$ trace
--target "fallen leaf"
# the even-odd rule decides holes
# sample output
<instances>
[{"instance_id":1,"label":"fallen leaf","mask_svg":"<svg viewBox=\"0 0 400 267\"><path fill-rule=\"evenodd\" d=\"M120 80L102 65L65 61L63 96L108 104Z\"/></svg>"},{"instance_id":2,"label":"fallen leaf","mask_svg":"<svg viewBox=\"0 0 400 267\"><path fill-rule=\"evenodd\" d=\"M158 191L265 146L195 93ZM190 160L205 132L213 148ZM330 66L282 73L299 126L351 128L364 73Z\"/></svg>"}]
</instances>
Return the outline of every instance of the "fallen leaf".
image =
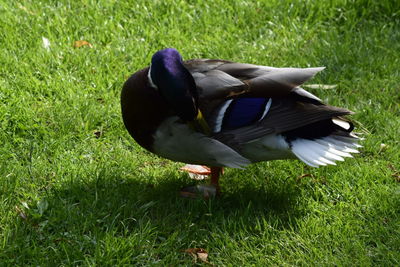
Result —
<instances>
[{"instance_id":1,"label":"fallen leaf","mask_svg":"<svg viewBox=\"0 0 400 267\"><path fill-rule=\"evenodd\" d=\"M19 8L27 13L31 15L35 15L35 13L29 10L24 6L19 3L18 5L18 9Z\"/></svg>"},{"instance_id":2,"label":"fallen leaf","mask_svg":"<svg viewBox=\"0 0 400 267\"><path fill-rule=\"evenodd\" d=\"M102 135L102 131L94 131L94 134L97 139L101 137Z\"/></svg>"},{"instance_id":3,"label":"fallen leaf","mask_svg":"<svg viewBox=\"0 0 400 267\"><path fill-rule=\"evenodd\" d=\"M389 163L388 166L388 168L394 171L398 171L397 170L393 165Z\"/></svg>"},{"instance_id":4,"label":"fallen leaf","mask_svg":"<svg viewBox=\"0 0 400 267\"><path fill-rule=\"evenodd\" d=\"M208 255L208 253L206 252L197 252L197 255L200 260L204 262L209 262L207 261Z\"/></svg>"},{"instance_id":5,"label":"fallen leaf","mask_svg":"<svg viewBox=\"0 0 400 267\"><path fill-rule=\"evenodd\" d=\"M38 201L37 204L38 213L41 215L43 215L43 213L47 210L48 206L48 202L44 199L42 199Z\"/></svg>"},{"instance_id":6,"label":"fallen leaf","mask_svg":"<svg viewBox=\"0 0 400 267\"><path fill-rule=\"evenodd\" d=\"M306 174L301 175L297 178L300 179L307 177L312 177L312 174L306 173L308 174Z\"/></svg>"},{"instance_id":7,"label":"fallen leaf","mask_svg":"<svg viewBox=\"0 0 400 267\"><path fill-rule=\"evenodd\" d=\"M18 213L18 214L22 219L27 220L27 216L25 212L17 206L15 206L15 208Z\"/></svg>"},{"instance_id":8,"label":"fallen leaf","mask_svg":"<svg viewBox=\"0 0 400 267\"><path fill-rule=\"evenodd\" d=\"M93 45L88 42L84 40L77 40L79 41L75 41L74 44L74 48L79 48L84 46L88 46L90 48L94 47L92 46Z\"/></svg>"},{"instance_id":9,"label":"fallen leaf","mask_svg":"<svg viewBox=\"0 0 400 267\"><path fill-rule=\"evenodd\" d=\"M321 84L306 84L308 85L304 85L302 86L308 88L313 89L334 89L338 86L337 85L333 85Z\"/></svg>"},{"instance_id":10,"label":"fallen leaf","mask_svg":"<svg viewBox=\"0 0 400 267\"><path fill-rule=\"evenodd\" d=\"M389 164L388 166L394 173L391 174L392 177L398 182L400 182L400 171L395 168L392 164Z\"/></svg>"},{"instance_id":11,"label":"fallen leaf","mask_svg":"<svg viewBox=\"0 0 400 267\"><path fill-rule=\"evenodd\" d=\"M297 177L296 180L298 182L302 180L304 178L309 177L314 178L314 176L312 174L308 173L307 174L303 174Z\"/></svg>"},{"instance_id":12,"label":"fallen leaf","mask_svg":"<svg viewBox=\"0 0 400 267\"><path fill-rule=\"evenodd\" d=\"M42 43L44 48L48 50L50 49L50 43L49 39L45 38L47 37L42 37Z\"/></svg>"},{"instance_id":13,"label":"fallen leaf","mask_svg":"<svg viewBox=\"0 0 400 267\"><path fill-rule=\"evenodd\" d=\"M30 209L27 203L27 202L24 201L20 203L27 209Z\"/></svg>"},{"instance_id":14,"label":"fallen leaf","mask_svg":"<svg viewBox=\"0 0 400 267\"><path fill-rule=\"evenodd\" d=\"M380 153L386 150L387 150L388 146L386 144L382 143L381 142L378 153Z\"/></svg>"},{"instance_id":15,"label":"fallen leaf","mask_svg":"<svg viewBox=\"0 0 400 267\"><path fill-rule=\"evenodd\" d=\"M197 262L197 260L199 260L205 263L210 264L207 260L208 258L208 254L206 250L202 248L188 248L190 249L185 249L184 252L189 254L193 257L195 262Z\"/></svg>"}]
</instances>

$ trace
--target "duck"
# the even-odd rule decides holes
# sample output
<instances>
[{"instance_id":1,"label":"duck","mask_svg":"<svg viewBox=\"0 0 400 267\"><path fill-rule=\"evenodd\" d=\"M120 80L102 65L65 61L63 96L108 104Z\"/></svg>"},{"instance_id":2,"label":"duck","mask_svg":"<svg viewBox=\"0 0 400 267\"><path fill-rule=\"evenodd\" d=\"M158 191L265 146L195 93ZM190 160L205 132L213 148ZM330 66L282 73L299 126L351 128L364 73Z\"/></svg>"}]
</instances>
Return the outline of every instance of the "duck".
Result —
<instances>
[{"instance_id":1,"label":"duck","mask_svg":"<svg viewBox=\"0 0 400 267\"><path fill-rule=\"evenodd\" d=\"M132 74L123 85L120 101L123 122L128 132L140 146L159 156L170 160L187 164L183 169L191 173L210 175L210 185L189 187L180 192L184 196L200 193L203 197L220 194L219 180L225 167L243 169L250 164L263 161L297 159L312 167L333 165L358 152L360 138L354 132L354 123L347 117L354 113L348 109L325 104L320 98L300 87L307 81L324 69L324 67L302 68L286 67L282 68L235 62L221 59L198 59L184 60L179 52L173 48L166 48L156 52L152 57L150 65Z\"/></svg>"}]
</instances>

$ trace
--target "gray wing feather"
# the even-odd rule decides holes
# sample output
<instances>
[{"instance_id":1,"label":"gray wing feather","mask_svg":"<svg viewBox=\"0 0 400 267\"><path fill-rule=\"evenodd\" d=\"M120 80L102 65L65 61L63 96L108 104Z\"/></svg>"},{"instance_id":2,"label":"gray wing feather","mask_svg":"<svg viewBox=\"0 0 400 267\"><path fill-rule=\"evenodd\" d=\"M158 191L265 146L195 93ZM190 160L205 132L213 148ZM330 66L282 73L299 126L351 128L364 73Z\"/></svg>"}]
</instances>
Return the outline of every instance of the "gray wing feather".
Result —
<instances>
[{"instance_id":1,"label":"gray wing feather","mask_svg":"<svg viewBox=\"0 0 400 267\"><path fill-rule=\"evenodd\" d=\"M235 77L241 77L245 79L249 79L264 75L272 71L277 68L259 66L251 64L237 63L227 63L219 66L218 69L227 73Z\"/></svg>"},{"instance_id":2,"label":"gray wing feather","mask_svg":"<svg viewBox=\"0 0 400 267\"><path fill-rule=\"evenodd\" d=\"M240 80L235 78L224 72L219 70L211 70L205 73L195 73L193 76L195 80L197 86L199 90L199 94L200 98L208 98L225 97L231 94L238 94L242 92L246 89L246 85Z\"/></svg>"},{"instance_id":3,"label":"gray wing feather","mask_svg":"<svg viewBox=\"0 0 400 267\"><path fill-rule=\"evenodd\" d=\"M287 96L295 88L302 84L314 76L318 72L324 69L324 67L314 68L279 68L226 61L221 60L199 59L194 60L185 61L185 65L194 78L199 90L199 95L200 99L204 98L227 97L234 95L246 93L250 96L257 97L266 97Z\"/></svg>"},{"instance_id":4,"label":"gray wing feather","mask_svg":"<svg viewBox=\"0 0 400 267\"><path fill-rule=\"evenodd\" d=\"M206 72L215 69L220 66L224 64L231 62L229 61L222 60L204 59L194 59L190 60L184 61L185 66L192 74L196 72Z\"/></svg>"},{"instance_id":5,"label":"gray wing feather","mask_svg":"<svg viewBox=\"0 0 400 267\"><path fill-rule=\"evenodd\" d=\"M289 75L301 75L305 78L303 82L311 78L318 72L324 69L324 67L310 68L280 68L242 63L229 62L220 65L216 68L227 73L235 77L242 77L245 79L250 79L276 72L283 72Z\"/></svg>"},{"instance_id":6,"label":"gray wing feather","mask_svg":"<svg viewBox=\"0 0 400 267\"><path fill-rule=\"evenodd\" d=\"M288 94L295 88L299 86L314 76L318 72L324 69L323 67L321 68L307 68L303 69L295 68L286 68L276 69L271 71L264 75L256 77L247 81L249 85L250 89L249 90L252 95L256 96L271 97L280 96L284 96Z\"/></svg>"}]
</instances>

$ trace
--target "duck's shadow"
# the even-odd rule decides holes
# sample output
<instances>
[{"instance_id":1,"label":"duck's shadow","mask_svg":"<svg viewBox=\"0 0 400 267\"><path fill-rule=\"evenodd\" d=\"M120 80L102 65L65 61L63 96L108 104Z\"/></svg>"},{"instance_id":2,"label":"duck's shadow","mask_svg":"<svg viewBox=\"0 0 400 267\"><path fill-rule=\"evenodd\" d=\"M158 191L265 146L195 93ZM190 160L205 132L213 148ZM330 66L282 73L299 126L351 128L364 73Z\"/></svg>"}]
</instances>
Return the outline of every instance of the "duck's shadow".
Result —
<instances>
[{"instance_id":1,"label":"duck's shadow","mask_svg":"<svg viewBox=\"0 0 400 267\"><path fill-rule=\"evenodd\" d=\"M296 182L291 180L274 183L262 182L259 187L251 183L243 183L239 185L233 181L229 184L229 176L223 185L224 194L219 198L208 200L194 200L181 198L178 193L180 188L193 182L184 176L171 173L158 178L154 184L150 182L156 178L142 173L137 175L136 179L119 177L99 177L95 179L71 181L63 187L56 190L48 196L48 201L53 208L59 210L58 216L67 229L79 221L94 228L98 227L116 232L134 232L139 230L145 225L160 232L171 233L178 229L197 235L196 228L211 231L223 228L228 234L235 231L239 225L251 229L260 228L260 222L272 225L276 228L294 228L294 219L305 214L299 207L298 200L299 195Z\"/></svg>"}]
</instances>

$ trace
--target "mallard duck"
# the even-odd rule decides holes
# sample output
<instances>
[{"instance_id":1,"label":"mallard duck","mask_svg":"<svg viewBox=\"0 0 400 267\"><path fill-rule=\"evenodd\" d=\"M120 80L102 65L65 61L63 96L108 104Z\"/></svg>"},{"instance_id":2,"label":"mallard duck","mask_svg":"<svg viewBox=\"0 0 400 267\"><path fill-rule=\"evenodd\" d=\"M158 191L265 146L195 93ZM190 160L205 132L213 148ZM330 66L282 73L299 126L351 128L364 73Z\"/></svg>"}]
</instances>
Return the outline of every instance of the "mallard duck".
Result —
<instances>
[{"instance_id":1,"label":"mallard duck","mask_svg":"<svg viewBox=\"0 0 400 267\"><path fill-rule=\"evenodd\" d=\"M353 132L354 124L344 116L352 114L349 110L324 104L318 97L299 87L324 68L279 68L240 63L216 59L195 59L184 61L176 49L168 48L158 51L153 55L150 66L136 72L124 84L121 95L122 117L127 130L140 146L157 155L171 160L190 164L186 169L190 171L192 165L202 165L211 167L206 169L211 176L211 187L204 187L205 192L213 187L219 193L219 179L223 167L242 168L256 162L283 159L298 159L312 167L335 165L335 161L343 161L345 157L352 157L350 153L358 153L358 138Z\"/></svg>"}]
</instances>

